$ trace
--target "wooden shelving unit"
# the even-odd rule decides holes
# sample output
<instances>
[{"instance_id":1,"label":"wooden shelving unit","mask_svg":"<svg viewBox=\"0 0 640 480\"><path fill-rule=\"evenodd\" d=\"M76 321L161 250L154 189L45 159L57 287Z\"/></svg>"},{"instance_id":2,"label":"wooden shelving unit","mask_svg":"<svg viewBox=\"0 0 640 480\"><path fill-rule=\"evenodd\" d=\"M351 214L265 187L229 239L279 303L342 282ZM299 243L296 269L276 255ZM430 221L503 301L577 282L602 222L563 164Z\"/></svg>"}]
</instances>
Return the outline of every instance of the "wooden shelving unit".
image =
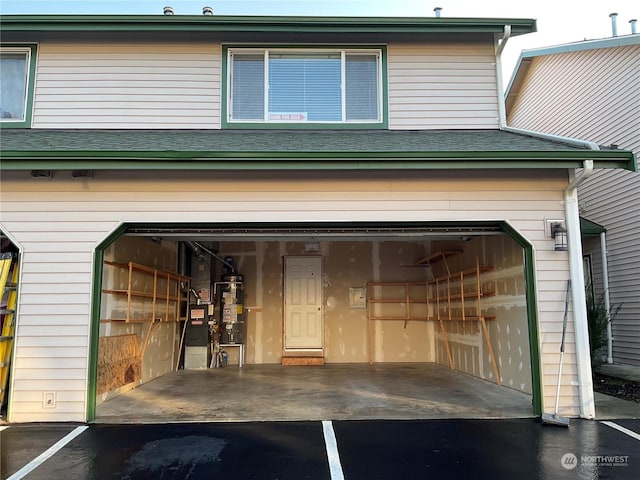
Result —
<instances>
[{"instance_id":1,"label":"wooden shelving unit","mask_svg":"<svg viewBox=\"0 0 640 480\"><path fill-rule=\"evenodd\" d=\"M497 384L500 385L500 378L486 322L496 318L483 314L482 299L496 293L482 287L482 275L495 269L489 266L480 266L478 257L475 267L451 273L447 259L463 252L458 250L452 250L435 253L416 262L412 266L432 266L441 265L440 272L436 275L432 267L432 279L424 282L371 282L367 283L367 306L368 322L367 326L369 353L369 364L373 363L373 321L404 321L405 329L408 321L433 321L438 323L445 345L450 367L455 367L444 322L480 322L482 333L488 349ZM404 313L397 315L377 314L375 304L396 304L396 310ZM425 314L415 314L414 308L415 304L426 304ZM398 294L401 290L405 294Z\"/></svg>"},{"instance_id":2,"label":"wooden shelving unit","mask_svg":"<svg viewBox=\"0 0 640 480\"><path fill-rule=\"evenodd\" d=\"M103 265L126 272L127 276L126 289L103 289L101 293L105 294L126 297L126 306L123 317L101 319L101 322L151 322L162 321L166 322L186 320L187 308L189 299L190 277L167 271L153 268L132 262L120 263L105 261ZM133 312L145 312L140 316L134 316Z\"/></svg>"},{"instance_id":3,"label":"wooden shelving unit","mask_svg":"<svg viewBox=\"0 0 640 480\"><path fill-rule=\"evenodd\" d=\"M368 345L369 363L373 364L373 321L382 320L403 320L405 329L408 321L429 321L428 309L429 305L428 294L428 286L426 282L367 282L367 312L368 320L367 325ZM391 305L394 314L382 312L377 315L376 304ZM422 305L424 312L415 312L414 305Z\"/></svg>"},{"instance_id":4,"label":"wooden shelving unit","mask_svg":"<svg viewBox=\"0 0 640 480\"><path fill-rule=\"evenodd\" d=\"M494 291L484 289L482 285L482 274L493 271L494 267L486 266L481 267L476 257L476 267L452 273L446 265L448 274L433 278L429 283L430 287L430 301L434 306L433 313L434 319L439 324L451 368L455 368L444 322L480 322L483 337L487 346L497 384L500 385L500 377L486 321L495 320L495 316L488 316L483 314L482 299L496 294Z\"/></svg>"}]
</instances>

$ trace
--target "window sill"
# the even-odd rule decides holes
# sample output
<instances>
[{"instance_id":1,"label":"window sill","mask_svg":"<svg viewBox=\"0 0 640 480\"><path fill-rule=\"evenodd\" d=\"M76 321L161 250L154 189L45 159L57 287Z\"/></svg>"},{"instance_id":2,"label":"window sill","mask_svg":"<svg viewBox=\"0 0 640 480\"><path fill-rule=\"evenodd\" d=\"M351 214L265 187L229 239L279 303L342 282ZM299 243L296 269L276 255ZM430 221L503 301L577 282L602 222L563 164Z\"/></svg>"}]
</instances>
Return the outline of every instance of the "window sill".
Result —
<instances>
[{"instance_id":1,"label":"window sill","mask_svg":"<svg viewBox=\"0 0 640 480\"><path fill-rule=\"evenodd\" d=\"M222 122L222 129L278 130L384 130L389 128L386 122L358 123L297 123L293 122L271 123L258 122L254 123L246 122Z\"/></svg>"}]
</instances>

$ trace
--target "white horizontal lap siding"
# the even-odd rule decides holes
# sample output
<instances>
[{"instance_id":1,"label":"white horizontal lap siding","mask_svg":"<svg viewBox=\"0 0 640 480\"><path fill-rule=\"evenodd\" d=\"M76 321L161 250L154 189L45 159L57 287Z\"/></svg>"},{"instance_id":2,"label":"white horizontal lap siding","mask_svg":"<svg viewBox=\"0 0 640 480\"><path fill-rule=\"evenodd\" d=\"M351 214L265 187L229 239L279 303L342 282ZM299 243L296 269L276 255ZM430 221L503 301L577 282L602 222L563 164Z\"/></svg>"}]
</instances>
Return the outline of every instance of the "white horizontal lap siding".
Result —
<instances>
[{"instance_id":1,"label":"white horizontal lap siding","mask_svg":"<svg viewBox=\"0 0 640 480\"><path fill-rule=\"evenodd\" d=\"M39 45L33 119L33 128L194 128L211 129L220 128L221 58L221 46L216 44L131 44L121 43L99 44L83 44L73 43L55 44L43 42Z\"/></svg>"},{"instance_id":2,"label":"white horizontal lap siding","mask_svg":"<svg viewBox=\"0 0 640 480\"><path fill-rule=\"evenodd\" d=\"M593 141L601 145L616 145L620 148L640 153L640 45L628 46L542 56L534 59L518 98L509 115L508 123L513 126ZM581 215L604 226L607 230L608 261L611 302L615 305L623 305L613 322L613 356L616 363L640 365L640 257L637 253L640 249L640 174L624 171L606 170L597 172L579 188Z\"/></svg>"},{"instance_id":3,"label":"white horizontal lap siding","mask_svg":"<svg viewBox=\"0 0 640 480\"><path fill-rule=\"evenodd\" d=\"M68 233L65 240L55 231L51 236L38 233L18 232L23 249L19 296L19 314L16 335L15 358L12 381L11 404L21 406L11 413L11 421L20 422L56 420L61 421L83 421L86 407L87 362L91 292L91 249L104 234L97 236L92 241L76 240L73 233ZM43 392L54 392L56 396L55 408L43 407Z\"/></svg>"},{"instance_id":4,"label":"white horizontal lap siding","mask_svg":"<svg viewBox=\"0 0 640 480\"><path fill-rule=\"evenodd\" d=\"M54 389L62 399L73 398L75 420L83 420L90 310L92 249L122 222L199 223L206 219L217 222L272 222L437 221L507 220L535 245L545 407L552 408L555 391L554 372L557 366L568 264L566 252L553 252L553 242L545 233L544 218L563 218L562 189L566 184L566 176L561 173L546 176L539 172L527 172L518 177L496 172L483 172L458 173L455 180L443 172L387 174L384 179L362 178L346 173L342 177L328 176L326 181L316 175L250 174L235 175L212 172L186 173L94 172L94 178L84 182L57 179L47 182L32 181L23 174L10 172L2 178L2 225L24 248L24 272L21 293L12 414L12 421L38 421L51 417L34 399L46 389ZM575 364L573 331L570 327L567 349L565 381L561 400L564 410L578 413Z\"/></svg>"},{"instance_id":5,"label":"white horizontal lap siding","mask_svg":"<svg viewBox=\"0 0 640 480\"><path fill-rule=\"evenodd\" d=\"M389 129L425 129L454 128L471 129L494 128L499 127L496 70L494 49L491 43L484 45L451 44L425 45L389 45L388 50L388 87Z\"/></svg>"}]
</instances>

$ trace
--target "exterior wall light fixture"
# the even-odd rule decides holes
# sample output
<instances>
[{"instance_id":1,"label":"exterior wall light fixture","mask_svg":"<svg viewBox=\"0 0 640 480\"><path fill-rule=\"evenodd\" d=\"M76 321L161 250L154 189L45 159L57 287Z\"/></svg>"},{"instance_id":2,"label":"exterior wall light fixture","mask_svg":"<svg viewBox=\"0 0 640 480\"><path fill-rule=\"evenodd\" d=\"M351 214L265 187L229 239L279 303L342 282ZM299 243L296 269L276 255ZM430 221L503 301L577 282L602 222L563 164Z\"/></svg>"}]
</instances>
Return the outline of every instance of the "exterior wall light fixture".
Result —
<instances>
[{"instance_id":1,"label":"exterior wall light fixture","mask_svg":"<svg viewBox=\"0 0 640 480\"><path fill-rule=\"evenodd\" d=\"M551 235L554 239L555 245L555 251L568 251L567 231L561 223L551 223Z\"/></svg>"}]
</instances>

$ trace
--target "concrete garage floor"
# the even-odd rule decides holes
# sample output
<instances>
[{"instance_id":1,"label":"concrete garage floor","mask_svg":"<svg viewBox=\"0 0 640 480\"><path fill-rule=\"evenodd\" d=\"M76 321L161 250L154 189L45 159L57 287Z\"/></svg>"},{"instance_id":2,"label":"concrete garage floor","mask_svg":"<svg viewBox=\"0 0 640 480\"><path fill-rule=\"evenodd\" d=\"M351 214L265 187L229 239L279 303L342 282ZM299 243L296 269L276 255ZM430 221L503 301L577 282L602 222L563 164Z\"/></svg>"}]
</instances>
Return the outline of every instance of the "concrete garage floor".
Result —
<instances>
[{"instance_id":1,"label":"concrete garage floor","mask_svg":"<svg viewBox=\"0 0 640 480\"><path fill-rule=\"evenodd\" d=\"M158 378L127 393L111 399L97 406L97 423L231 422L321 420L386 420L476 418L524 418L533 416L530 395L430 363L412 363L408 364L332 364L316 366L249 365L240 369L236 366L205 370L183 370Z\"/></svg>"}]
</instances>

